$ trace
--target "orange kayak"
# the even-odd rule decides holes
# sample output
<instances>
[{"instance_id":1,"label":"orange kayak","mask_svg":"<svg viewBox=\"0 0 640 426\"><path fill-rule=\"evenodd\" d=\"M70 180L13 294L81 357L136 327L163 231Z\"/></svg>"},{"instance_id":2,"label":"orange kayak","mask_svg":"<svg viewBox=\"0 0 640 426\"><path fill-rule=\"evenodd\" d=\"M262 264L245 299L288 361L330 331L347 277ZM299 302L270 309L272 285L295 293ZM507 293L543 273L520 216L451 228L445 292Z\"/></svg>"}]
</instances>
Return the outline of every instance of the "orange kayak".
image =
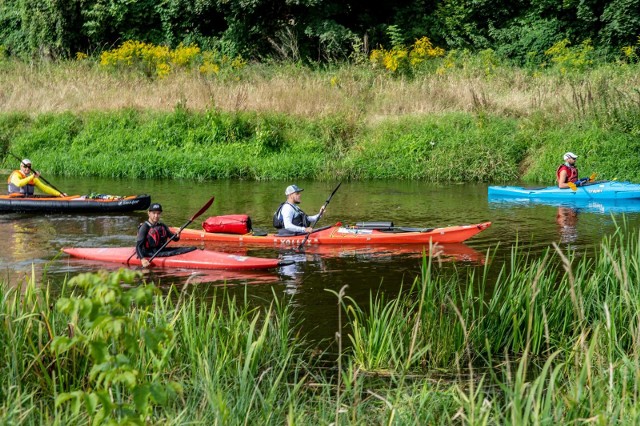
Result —
<instances>
[{"instance_id":1,"label":"orange kayak","mask_svg":"<svg viewBox=\"0 0 640 426\"><path fill-rule=\"evenodd\" d=\"M243 256L206 250L195 250L190 252L167 257L157 257L153 259L150 266L155 267L187 268L196 269L226 269L233 270L266 269L273 268L293 263L277 259ZM91 260L124 264L132 266L141 266L141 260L132 255L135 249L131 247L117 247L115 248L63 248L62 251L74 257Z\"/></svg>"},{"instance_id":2,"label":"orange kayak","mask_svg":"<svg viewBox=\"0 0 640 426\"><path fill-rule=\"evenodd\" d=\"M444 243L460 243L467 240L490 226L491 222L478 223L480 224L454 226L416 230L416 228L406 231L399 227L390 232L373 229L336 225L319 229L311 233L306 245L318 245L331 244L335 245L376 244L415 244ZM293 236L279 236L275 234L257 235L253 232L245 234L214 233L200 230L184 229L181 234L181 241L192 240L279 246L294 246L299 245L305 240L305 235ZM172 228L172 232L177 232L177 228Z\"/></svg>"}]
</instances>

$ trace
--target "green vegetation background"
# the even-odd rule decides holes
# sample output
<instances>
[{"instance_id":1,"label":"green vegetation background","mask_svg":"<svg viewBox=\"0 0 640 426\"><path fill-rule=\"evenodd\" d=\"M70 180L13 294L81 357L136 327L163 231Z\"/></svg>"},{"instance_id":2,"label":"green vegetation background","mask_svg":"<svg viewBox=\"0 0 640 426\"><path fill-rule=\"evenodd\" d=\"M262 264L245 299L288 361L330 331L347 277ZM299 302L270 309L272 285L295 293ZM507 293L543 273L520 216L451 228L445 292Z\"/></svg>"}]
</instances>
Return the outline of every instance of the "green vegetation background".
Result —
<instances>
[{"instance_id":1,"label":"green vegetation background","mask_svg":"<svg viewBox=\"0 0 640 426\"><path fill-rule=\"evenodd\" d=\"M640 181L640 136L625 131L598 127L587 121L570 123L560 126L537 126L528 121L511 118L455 113L415 118L408 117L371 125L354 122L346 117L334 116L318 119L307 119L274 114L230 113L213 110L198 112L178 107L172 112L141 111L132 109L104 112L47 114L33 117L23 114L0 114L0 140L4 148L19 156L27 156L50 175L140 178L241 179L255 180L310 179L411 179L458 182L479 181L504 182L521 180L551 184L562 155L568 147L580 155L579 165L584 176L596 171L600 178ZM12 168L15 159L4 155L3 167Z\"/></svg>"},{"instance_id":2,"label":"green vegetation background","mask_svg":"<svg viewBox=\"0 0 640 426\"><path fill-rule=\"evenodd\" d=\"M499 0L399 0L391 2L372 2L361 0L169 0L160 2L153 0L5 0L0 3L0 43L10 55L26 58L73 58L77 52L91 53L110 48L126 40L136 40L175 47L179 44L197 44L204 49L214 49L231 56L241 55L250 60L272 58L311 62L323 62L347 59L357 45L366 49L412 43L425 35L435 44L445 49L491 50L522 65L545 59L531 52L542 52L566 38L575 46L589 39L600 56L618 57L622 47L635 44L640 33L640 0L569 1L531 0L518 2Z\"/></svg>"},{"instance_id":3,"label":"green vegetation background","mask_svg":"<svg viewBox=\"0 0 640 426\"><path fill-rule=\"evenodd\" d=\"M338 87L340 70L356 67L398 84L439 85L438 79L464 74L469 87L461 87L453 109L447 93L435 103L439 113L365 111L370 98L351 96L362 104L326 114L290 114L237 111L217 107L188 109L178 101L173 111L158 111L150 107L115 110L99 104L93 108L34 114L35 107L5 107L0 114L0 146L4 168L16 167L6 151L31 158L49 175L143 178L238 179L412 179L459 182L511 182L519 180L551 184L564 151L577 152L582 176L597 172L600 178L640 181L640 87L637 70L640 59L640 19L637 14L640 0L561 3L542 0L519 2L448 0L437 2L403 0L392 4L327 0L298 2L257 0L148 1L6 0L0 7L0 99L37 97L37 81L16 90L24 72L38 74L44 82L57 73L79 69L125 40L142 42L136 57L120 56L109 72L122 72L125 79L143 69L145 78L161 81L168 73L185 72L202 81L241 79L238 68L255 64L276 69L282 64L292 64L297 73ZM515 94L510 105L494 107L474 85L501 79L494 92L518 85L522 74L527 74L526 88ZM556 97L566 103L560 112L535 106L537 78L541 73L549 83L545 93L566 90ZM199 54L168 63L155 47L188 49L197 45ZM402 103L388 92L382 97L400 111ZM473 94L473 107L460 108L469 92ZM418 50L419 40L427 41L436 50ZM516 107L524 101L533 104L525 114ZM95 91L102 87L93 66ZM276 111L265 103L260 111ZM376 90L377 79L367 96ZM593 69L606 69L600 76Z\"/></svg>"}]
</instances>

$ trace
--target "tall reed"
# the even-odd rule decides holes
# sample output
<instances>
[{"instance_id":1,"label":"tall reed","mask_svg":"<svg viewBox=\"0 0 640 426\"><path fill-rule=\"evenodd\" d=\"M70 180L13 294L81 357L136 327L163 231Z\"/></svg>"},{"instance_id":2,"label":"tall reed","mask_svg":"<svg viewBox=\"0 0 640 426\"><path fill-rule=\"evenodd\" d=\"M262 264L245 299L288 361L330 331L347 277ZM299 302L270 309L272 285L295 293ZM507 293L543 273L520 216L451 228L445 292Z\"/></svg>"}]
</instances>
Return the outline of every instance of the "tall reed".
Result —
<instances>
[{"instance_id":1,"label":"tall reed","mask_svg":"<svg viewBox=\"0 0 640 426\"><path fill-rule=\"evenodd\" d=\"M368 306L358 306L342 293L338 299L348 318L342 331L352 344L336 357L323 356L320 361L310 348L319 346L299 335L288 301L277 297L255 305L247 288L242 296L234 297L223 288L216 289L211 300L200 300L186 289L175 289L167 296L155 292L135 274L85 275L64 286L55 310L51 292L32 281L23 287L0 286L0 409L0 422L28 424L88 424L95 414L62 400L63 395L91 394L97 385L92 374L96 366L95 351L108 350L123 365L131 366L138 385L178 383L181 390L175 396L150 400L154 408L141 421L169 424L199 423L216 424L448 424L452 422L476 424L626 423L640 422L640 276L640 233L622 222L618 231L606 237L593 252L577 254L553 247L537 259L516 246L508 264L485 264L484 269L459 268L453 277L443 277L425 255L422 275L393 299L374 292ZM118 307L110 316L100 310L100 327L121 324L140 339L98 344L103 329L81 317L106 306ZM60 352L53 348L84 335L94 344ZM102 296L98 297L87 288L80 292L69 287L80 279L94 285ZM133 419L128 411L110 410L104 420ZM117 388L123 404L135 404L122 382ZM499 267L499 277L490 281L486 268ZM66 313L65 306L78 306L78 316ZM123 281L135 285L129 290L118 285ZM105 374L119 371L103 364ZM104 406L109 401L99 400L93 408ZM108 305L118 300L132 303Z\"/></svg>"}]
</instances>

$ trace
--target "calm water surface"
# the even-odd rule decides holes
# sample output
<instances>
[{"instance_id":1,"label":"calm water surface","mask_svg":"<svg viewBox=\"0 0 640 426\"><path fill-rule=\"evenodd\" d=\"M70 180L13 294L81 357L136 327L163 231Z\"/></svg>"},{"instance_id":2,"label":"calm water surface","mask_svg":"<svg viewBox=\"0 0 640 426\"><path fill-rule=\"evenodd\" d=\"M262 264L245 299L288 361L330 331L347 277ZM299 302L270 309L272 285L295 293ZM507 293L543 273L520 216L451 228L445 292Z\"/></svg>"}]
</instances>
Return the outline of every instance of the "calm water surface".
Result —
<instances>
[{"instance_id":1,"label":"calm water surface","mask_svg":"<svg viewBox=\"0 0 640 426\"><path fill-rule=\"evenodd\" d=\"M436 274L447 275L463 268L483 268L484 255L489 249L496 250L496 256L489 267L494 274L516 241L532 253L542 253L555 241L565 248L583 253L600 242L601 238L615 229L614 220L622 220L622 212L597 206L575 209L548 205L499 203L488 201L486 184L451 185L396 181L343 183L323 217L321 224L329 224L339 221L349 225L359 221L393 221L395 225L436 227L492 221L494 225L462 245L441 247L445 260L436 267ZM294 306L305 331L315 338L331 338L337 327L336 297L327 290L337 291L348 284L347 295L366 306L371 290L380 290L391 296L410 284L420 272L421 256L416 250L390 247L320 247L299 253L271 248L207 245L207 248L263 257L278 257L295 260L296 264L268 272L238 272L220 271L194 273L189 270L168 270L148 272L146 278L163 286L193 284L192 290L207 295L225 282L241 295L246 290L253 301L270 300L274 291L278 295L286 295ZM72 259L60 252L61 247L101 247L134 246L137 225L146 219L145 211L127 214L86 215L32 215L10 214L0 215L0 234L6 239L0 255L1 277L17 285L34 271L38 278L45 278L58 287L67 276L116 266ZM290 182L254 182L228 181L197 183L190 181L118 181L95 179L68 180L57 178L52 180L56 186L70 193L81 194L96 192L121 195L147 193L164 207L163 222L173 226L181 226L214 194L216 198L210 210L199 218L190 228L198 228L207 216L244 213L250 215L255 228L271 229L271 214L284 199L284 189ZM335 186L336 182L303 182L296 183L304 189L301 206L308 214L315 214ZM627 208L624 213L632 229L640 224L640 206Z\"/></svg>"}]
</instances>

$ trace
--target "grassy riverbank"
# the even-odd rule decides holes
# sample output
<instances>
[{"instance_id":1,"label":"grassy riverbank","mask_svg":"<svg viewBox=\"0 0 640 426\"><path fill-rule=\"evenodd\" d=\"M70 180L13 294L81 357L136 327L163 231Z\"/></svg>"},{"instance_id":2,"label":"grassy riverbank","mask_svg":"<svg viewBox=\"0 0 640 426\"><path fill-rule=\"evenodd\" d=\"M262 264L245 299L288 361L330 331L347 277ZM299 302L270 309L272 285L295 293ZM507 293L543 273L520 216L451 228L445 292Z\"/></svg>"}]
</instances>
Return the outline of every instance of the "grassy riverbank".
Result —
<instances>
[{"instance_id":1,"label":"grassy riverbank","mask_svg":"<svg viewBox=\"0 0 640 426\"><path fill-rule=\"evenodd\" d=\"M640 115L638 64L608 64L576 72L563 73L557 69L525 70L485 61L481 57L461 56L443 73L426 73L411 77L395 77L361 64L314 70L303 66L251 64L231 75L206 78L188 72L173 74L163 79L150 80L133 72L108 72L87 61L29 65L18 62L1 63L0 82L4 101L0 109L0 147L32 159L46 175L211 179L229 178L259 180L280 179L416 179L434 181L513 181L522 178L530 182L551 183L563 152L570 150L579 154L582 174L598 173L601 178L640 181L640 127L636 118ZM2 168L13 168L15 160L3 154Z\"/></svg>"},{"instance_id":2,"label":"grassy riverbank","mask_svg":"<svg viewBox=\"0 0 640 426\"><path fill-rule=\"evenodd\" d=\"M276 297L269 303L254 306L249 297L236 301L221 287L210 306L193 298L187 287L169 295L159 295L152 285L135 285L140 278L132 272L78 276L70 283L80 287L73 297L68 285L58 300L32 283L21 289L13 289L5 282L0 288L0 342L5 349L0 355L0 417L3 423L42 424L84 423L102 417L151 423L262 424L420 424L481 423L506 424L545 423L565 424L589 419L597 423L639 421L637 384L640 379L640 330L638 320L640 293L640 232L621 230L606 238L593 256L568 257L561 249L553 249L536 260L514 248L512 264L505 264L496 282L488 283L485 274L461 268L459 277L441 278L425 263L423 275L393 299L373 293L369 308L357 307L349 297L349 288L336 297L336 313L342 316L341 342L311 343L298 334L288 302Z\"/></svg>"},{"instance_id":3,"label":"grassy riverbank","mask_svg":"<svg viewBox=\"0 0 640 426\"><path fill-rule=\"evenodd\" d=\"M548 127L511 118L461 113L396 118L371 125L352 121L344 116L325 117L316 120L273 114L223 112L215 110L199 112L178 108L172 112L126 110L110 112L47 114L34 118L20 114L0 116L0 130L5 149L21 157L29 157L45 175L153 178L280 180L305 179L412 179L448 182L486 181L491 182L525 180L552 184L560 157L565 151L572 150L580 155L580 167L584 175L597 172L601 178L640 181L640 137L620 130L590 127L584 122ZM14 168L15 159L5 154L1 167Z\"/></svg>"}]
</instances>

